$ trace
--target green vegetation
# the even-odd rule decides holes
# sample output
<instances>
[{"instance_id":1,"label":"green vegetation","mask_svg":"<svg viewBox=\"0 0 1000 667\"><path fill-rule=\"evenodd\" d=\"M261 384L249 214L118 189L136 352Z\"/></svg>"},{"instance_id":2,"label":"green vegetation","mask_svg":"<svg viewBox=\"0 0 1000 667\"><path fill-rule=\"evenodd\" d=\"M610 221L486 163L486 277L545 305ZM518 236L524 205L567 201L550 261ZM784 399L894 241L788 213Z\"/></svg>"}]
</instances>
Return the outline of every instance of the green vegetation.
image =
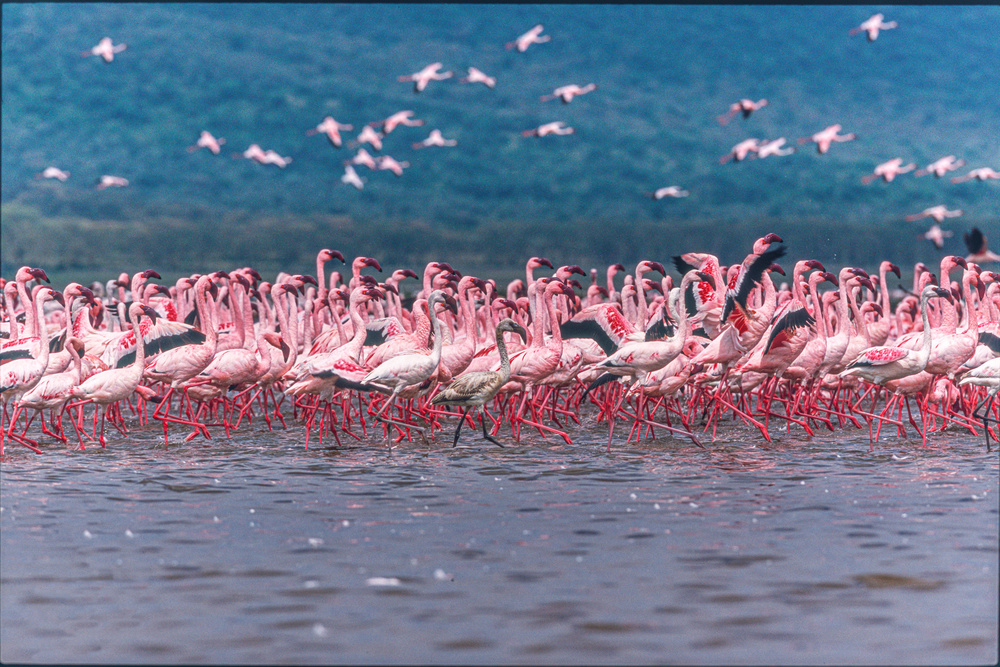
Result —
<instances>
[{"instance_id":1,"label":"green vegetation","mask_svg":"<svg viewBox=\"0 0 1000 667\"><path fill-rule=\"evenodd\" d=\"M316 251L323 246L377 257L388 269L442 258L467 271L515 271L531 254L588 267L703 250L739 261L759 235L774 230L787 241L794 255L840 264L936 262L939 252L916 236L927 225L902 222L905 215L941 203L966 213L942 226L956 232L945 251L964 254L960 233L975 224L1000 243L998 182L961 184L907 174L890 184L861 185L860 177L895 155L922 165L951 153L975 166L994 166L1000 151L1000 76L994 62L1000 9L993 7L894 7L885 12L901 24L872 43L846 32L874 12L863 7L486 5L7 4L2 11L1 271L5 276L25 262L58 272L135 270L152 266L165 275L240 265L311 272ZM427 125L399 128L385 138L383 153L412 163L401 177L357 168L367 187L360 191L341 183L342 163L353 151L304 134L327 114L358 128L408 108ZM746 136L795 140L837 122L860 137L820 157L810 145L789 156L719 166L718 158ZM396 78L438 60L457 75L418 94ZM714 118L741 96L770 99L769 107L721 128ZM294 158L286 169L229 158L252 143ZM599 89L566 105L537 99L561 84L595 81ZM554 39L520 54L502 46L539 21ZM106 35L129 46L111 63L78 55ZM524 138L520 131L559 118L577 130L566 137ZM227 139L222 155L186 151L203 128ZM455 148L411 149L433 127L460 141ZM498 78L496 90L456 82L470 64ZM687 199L654 201L642 194L675 182L693 193ZM124 176L130 187L96 191L93 183L102 173ZM66 184L33 177L50 164L72 172Z\"/></svg>"}]
</instances>

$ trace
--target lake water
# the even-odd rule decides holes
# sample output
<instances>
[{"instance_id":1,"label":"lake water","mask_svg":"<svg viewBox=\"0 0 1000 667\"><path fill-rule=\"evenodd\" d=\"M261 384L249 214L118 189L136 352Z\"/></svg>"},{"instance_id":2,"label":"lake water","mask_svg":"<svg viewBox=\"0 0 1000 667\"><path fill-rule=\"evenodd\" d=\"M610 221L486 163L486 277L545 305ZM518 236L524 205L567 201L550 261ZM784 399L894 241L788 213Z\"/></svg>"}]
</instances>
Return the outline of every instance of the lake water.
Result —
<instances>
[{"instance_id":1,"label":"lake water","mask_svg":"<svg viewBox=\"0 0 1000 667\"><path fill-rule=\"evenodd\" d=\"M3 662L86 663L373 663L994 664L998 658L998 456L967 433L931 434L929 444L887 436L869 453L867 430L818 435L810 440L782 433L767 445L756 432L730 425L706 450L669 436L625 444L623 434L606 453L607 429L585 424L571 429L574 445L530 435L501 450L469 428L457 450L450 447L453 418L430 444L401 444L388 451L379 437L341 450L312 441L306 452L301 427L270 433L261 424L164 450L160 426L134 426L128 439L113 432L107 447L78 452L44 443L42 456L12 445L2 466L0 605Z\"/></svg>"}]
</instances>

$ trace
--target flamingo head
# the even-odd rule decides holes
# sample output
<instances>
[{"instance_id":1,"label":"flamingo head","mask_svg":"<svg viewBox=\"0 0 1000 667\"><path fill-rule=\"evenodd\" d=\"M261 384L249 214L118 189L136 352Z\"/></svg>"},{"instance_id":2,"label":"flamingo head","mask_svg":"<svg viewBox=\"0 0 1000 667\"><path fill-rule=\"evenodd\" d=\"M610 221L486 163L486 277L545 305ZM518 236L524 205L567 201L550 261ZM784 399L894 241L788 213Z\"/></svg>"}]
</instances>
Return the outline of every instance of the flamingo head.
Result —
<instances>
[{"instance_id":1,"label":"flamingo head","mask_svg":"<svg viewBox=\"0 0 1000 667\"><path fill-rule=\"evenodd\" d=\"M552 264L548 259L539 257L533 257L528 260L527 265L529 269L534 269L542 267L554 268Z\"/></svg>"},{"instance_id":2,"label":"flamingo head","mask_svg":"<svg viewBox=\"0 0 1000 667\"><path fill-rule=\"evenodd\" d=\"M515 301L502 297L496 297L491 304L491 308L495 311L499 312L502 308L507 308L513 311L516 311L517 305Z\"/></svg>"},{"instance_id":3,"label":"flamingo head","mask_svg":"<svg viewBox=\"0 0 1000 667\"><path fill-rule=\"evenodd\" d=\"M415 271L408 269L398 269L394 271L392 275L398 281L407 278L412 278L416 279L420 277L418 275Z\"/></svg>"},{"instance_id":4,"label":"flamingo head","mask_svg":"<svg viewBox=\"0 0 1000 667\"><path fill-rule=\"evenodd\" d=\"M839 287L839 281L836 275L829 272L822 272L823 280L828 281L834 285L834 286Z\"/></svg>"},{"instance_id":5,"label":"flamingo head","mask_svg":"<svg viewBox=\"0 0 1000 667\"><path fill-rule=\"evenodd\" d=\"M390 283L376 283L378 289L382 290L382 297L383 299L386 292L392 292L398 296L399 294L398 288L394 285Z\"/></svg>"},{"instance_id":6,"label":"flamingo head","mask_svg":"<svg viewBox=\"0 0 1000 667\"><path fill-rule=\"evenodd\" d=\"M883 271L890 271L894 273L898 277L896 278L901 278L901 272L899 267L893 263L888 261L884 261L881 267Z\"/></svg>"},{"instance_id":7,"label":"flamingo head","mask_svg":"<svg viewBox=\"0 0 1000 667\"><path fill-rule=\"evenodd\" d=\"M772 263L768 268L768 271L774 272L784 276L786 274L782 267L776 263Z\"/></svg>"},{"instance_id":8,"label":"flamingo head","mask_svg":"<svg viewBox=\"0 0 1000 667\"><path fill-rule=\"evenodd\" d=\"M587 275L579 265L566 265L558 268L556 272L559 277L564 280L570 276L576 274L583 276Z\"/></svg>"},{"instance_id":9,"label":"flamingo head","mask_svg":"<svg viewBox=\"0 0 1000 667\"><path fill-rule=\"evenodd\" d=\"M645 260L638 262L637 271L642 273L654 271L659 273L662 275L666 275L666 271L664 267L661 263L654 261Z\"/></svg>"},{"instance_id":10,"label":"flamingo head","mask_svg":"<svg viewBox=\"0 0 1000 667\"><path fill-rule=\"evenodd\" d=\"M663 292L662 286L659 282L643 278L642 282L642 286L644 291L656 291L662 294Z\"/></svg>"},{"instance_id":11,"label":"flamingo head","mask_svg":"<svg viewBox=\"0 0 1000 667\"><path fill-rule=\"evenodd\" d=\"M359 265L359 267L374 267L377 271L382 272L382 268L379 263L375 258L367 257L360 257L355 260L355 263Z\"/></svg>"},{"instance_id":12,"label":"flamingo head","mask_svg":"<svg viewBox=\"0 0 1000 667\"><path fill-rule=\"evenodd\" d=\"M823 264L817 260L805 260L803 263L806 270L810 270L814 269L822 272L826 270Z\"/></svg>"},{"instance_id":13,"label":"flamingo head","mask_svg":"<svg viewBox=\"0 0 1000 667\"><path fill-rule=\"evenodd\" d=\"M498 336L502 336L502 333L507 331L518 334L524 343L527 343L527 332L522 326L510 318L505 318L497 324L496 332Z\"/></svg>"},{"instance_id":14,"label":"flamingo head","mask_svg":"<svg viewBox=\"0 0 1000 667\"><path fill-rule=\"evenodd\" d=\"M318 255L318 259L322 261L328 261L332 259L339 259L341 262L346 264L346 261L342 253L336 250L326 249L322 249Z\"/></svg>"}]
</instances>

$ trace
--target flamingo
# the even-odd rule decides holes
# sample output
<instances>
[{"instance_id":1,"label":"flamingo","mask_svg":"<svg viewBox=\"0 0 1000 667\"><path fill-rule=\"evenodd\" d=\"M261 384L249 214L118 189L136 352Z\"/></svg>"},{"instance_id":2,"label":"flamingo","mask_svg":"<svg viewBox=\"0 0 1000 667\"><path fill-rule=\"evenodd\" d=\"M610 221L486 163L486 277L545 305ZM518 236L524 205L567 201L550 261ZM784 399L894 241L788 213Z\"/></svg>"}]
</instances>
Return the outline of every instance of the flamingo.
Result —
<instances>
[{"instance_id":1,"label":"flamingo","mask_svg":"<svg viewBox=\"0 0 1000 667\"><path fill-rule=\"evenodd\" d=\"M550 134L561 135L566 135L574 133L574 128L567 126L562 120L543 124L536 128L523 131L522 135L528 137L532 136L543 137Z\"/></svg>"},{"instance_id":2,"label":"flamingo","mask_svg":"<svg viewBox=\"0 0 1000 667\"><path fill-rule=\"evenodd\" d=\"M444 80L453 76L453 71L442 72L438 71L444 66L439 62L435 62L412 74L399 76L398 78L399 82L414 81L414 90L418 93L426 89L429 82L433 80Z\"/></svg>"},{"instance_id":3,"label":"flamingo","mask_svg":"<svg viewBox=\"0 0 1000 667\"><path fill-rule=\"evenodd\" d=\"M81 57L98 56L103 58L105 62L109 63L114 60L114 55L123 51L128 47L123 43L115 45L110 37L105 37L100 40L98 44L90 49L82 52Z\"/></svg>"},{"instance_id":4,"label":"flamingo","mask_svg":"<svg viewBox=\"0 0 1000 667\"><path fill-rule=\"evenodd\" d=\"M988 167L987 167L970 170L965 176L956 176L951 179L952 183L959 183L971 180L975 180L984 181L994 179L1000 179L1000 173Z\"/></svg>"},{"instance_id":5,"label":"flamingo","mask_svg":"<svg viewBox=\"0 0 1000 667\"><path fill-rule=\"evenodd\" d=\"M680 186L673 185L659 188L653 192L647 193L647 196L649 196L655 200L658 200L669 197L674 198L680 198L687 197L690 193L680 188Z\"/></svg>"},{"instance_id":6,"label":"flamingo","mask_svg":"<svg viewBox=\"0 0 1000 667\"><path fill-rule=\"evenodd\" d=\"M352 159L344 162L347 165L362 165L367 167L372 170L376 170L378 167L374 157L370 154L364 148L360 148Z\"/></svg>"},{"instance_id":7,"label":"flamingo","mask_svg":"<svg viewBox=\"0 0 1000 667\"><path fill-rule=\"evenodd\" d=\"M254 143L249 146L242 154L234 154L233 157L236 158L241 157L252 160L260 164L266 164L266 157L264 151L258 144Z\"/></svg>"},{"instance_id":8,"label":"flamingo","mask_svg":"<svg viewBox=\"0 0 1000 667\"><path fill-rule=\"evenodd\" d=\"M543 24L538 24L520 36L515 41L505 44L507 50L511 50L512 48L516 48L518 52L524 53L531 44L539 44L547 42L551 40L551 36L547 35L541 35L544 29Z\"/></svg>"},{"instance_id":9,"label":"flamingo","mask_svg":"<svg viewBox=\"0 0 1000 667\"><path fill-rule=\"evenodd\" d=\"M102 175L98 180L95 189L102 190L111 187L125 187L129 185L129 181L126 179L121 177L110 175Z\"/></svg>"},{"instance_id":10,"label":"flamingo","mask_svg":"<svg viewBox=\"0 0 1000 667\"><path fill-rule=\"evenodd\" d=\"M216 138L209 132L203 130L195 144L187 148L187 152L194 152L201 148L206 148L216 156L220 153L220 146L226 143L225 138Z\"/></svg>"},{"instance_id":11,"label":"flamingo","mask_svg":"<svg viewBox=\"0 0 1000 667\"><path fill-rule=\"evenodd\" d=\"M883 385L888 381L900 379L920 372L925 368L930 355L932 343L932 334L928 316L928 302L933 298L949 298L951 291L928 284L921 292L919 301L923 327L921 348L917 351L900 347L878 346L865 349L839 373L839 377L857 376L871 383Z\"/></svg>"},{"instance_id":12,"label":"flamingo","mask_svg":"<svg viewBox=\"0 0 1000 667\"><path fill-rule=\"evenodd\" d=\"M917 214L906 215L905 220L911 222L927 217L931 217L935 222L940 223L947 218L959 217L963 214L963 210L959 209L953 210L948 210L946 206L942 205L938 205L928 208Z\"/></svg>"},{"instance_id":13,"label":"flamingo","mask_svg":"<svg viewBox=\"0 0 1000 667\"><path fill-rule=\"evenodd\" d=\"M496 82L495 78L487 75L478 69L470 66L466 77L459 79L459 83L482 83L491 89L495 87Z\"/></svg>"},{"instance_id":14,"label":"flamingo","mask_svg":"<svg viewBox=\"0 0 1000 667\"><path fill-rule=\"evenodd\" d=\"M895 29L898 25L896 21L884 22L884 15L881 13L876 13L856 27L851 29L848 34L852 36L861 32L865 32L870 43L877 39L880 30Z\"/></svg>"},{"instance_id":15,"label":"flamingo","mask_svg":"<svg viewBox=\"0 0 1000 667\"><path fill-rule=\"evenodd\" d=\"M968 249L970 254L966 257L966 261L980 264L988 262L1000 262L1000 256L988 250L986 237L977 227L973 227L971 231L963 234L963 239Z\"/></svg>"},{"instance_id":16,"label":"flamingo","mask_svg":"<svg viewBox=\"0 0 1000 667\"><path fill-rule=\"evenodd\" d=\"M915 172L915 176L919 177L929 174L933 174L938 178L942 177L945 173L956 170L966 164L964 159L956 159L954 155L948 155L937 160L931 163L924 168L920 169Z\"/></svg>"},{"instance_id":17,"label":"flamingo","mask_svg":"<svg viewBox=\"0 0 1000 667\"><path fill-rule=\"evenodd\" d=\"M331 116L327 116L316 127L306 131L306 135L309 136L320 133L324 133L327 137L329 141L334 147L339 148L342 146L342 139L340 134L340 130L353 130L353 125L339 123Z\"/></svg>"},{"instance_id":18,"label":"flamingo","mask_svg":"<svg viewBox=\"0 0 1000 667\"><path fill-rule=\"evenodd\" d=\"M283 157L274 150L270 149L264 152L261 162L263 164L273 164L282 169L292 162L292 157Z\"/></svg>"},{"instance_id":19,"label":"flamingo","mask_svg":"<svg viewBox=\"0 0 1000 667\"><path fill-rule=\"evenodd\" d=\"M37 179L58 179L59 181L64 182L69 178L70 172L65 171L53 166L49 166L39 173L35 175Z\"/></svg>"},{"instance_id":20,"label":"flamingo","mask_svg":"<svg viewBox=\"0 0 1000 667\"><path fill-rule=\"evenodd\" d=\"M395 113L383 120L373 124L373 126L383 128L384 135L390 134L394 129L400 125L410 126L411 127L424 125L425 121L417 119L413 119L414 111L410 110L403 110Z\"/></svg>"},{"instance_id":21,"label":"flamingo","mask_svg":"<svg viewBox=\"0 0 1000 667\"><path fill-rule=\"evenodd\" d=\"M359 134L356 138L350 145L352 147L367 143L371 144L374 150L378 151L382 150L382 141L383 135L376 131L374 127L370 124L364 126Z\"/></svg>"},{"instance_id":22,"label":"flamingo","mask_svg":"<svg viewBox=\"0 0 1000 667\"><path fill-rule=\"evenodd\" d=\"M856 139L857 135L853 133L842 135L837 134L842 130L842 124L833 124L818 132L808 137L803 137L798 139L798 144L803 144L810 141L816 143L818 154L826 154L832 142L844 142Z\"/></svg>"},{"instance_id":23,"label":"flamingo","mask_svg":"<svg viewBox=\"0 0 1000 667\"><path fill-rule=\"evenodd\" d=\"M755 138L749 138L733 146L730 152L720 158L719 163L724 164L731 160L738 162L743 160L750 154L759 151L759 140Z\"/></svg>"},{"instance_id":24,"label":"flamingo","mask_svg":"<svg viewBox=\"0 0 1000 667\"><path fill-rule=\"evenodd\" d=\"M428 137L421 141L412 144L412 149L420 149L420 148L433 146L448 147L457 145L457 140L449 139L445 139L439 129L433 129Z\"/></svg>"},{"instance_id":25,"label":"flamingo","mask_svg":"<svg viewBox=\"0 0 1000 667\"><path fill-rule=\"evenodd\" d=\"M752 112L757 110L767 105L768 99L761 99L756 102L747 98L743 98L731 105L727 113L716 117L719 124L725 126L732 118L738 114L742 114L744 118L748 118Z\"/></svg>"},{"instance_id":26,"label":"flamingo","mask_svg":"<svg viewBox=\"0 0 1000 667\"><path fill-rule=\"evenodd\" d=\"M944 239L949 238L953 236L953 232L949 230L948 231L942 230L938 224L934 223L927 231L921 234L917 237L931 241L934 246L938 249L942 249L944 244Z\"/></svg>"},{"instance_id":27,"label":"flamingo","mask_svg":"<svg viewBox=\"0 0 1000 667\"><path fill-rule=\"evenodd\" d=\"M399 162L390 156L386 155L378 157L376 162L378 170L391 170L397 177L402 176L403 169L409 167L410 163L407 161Z\"/></svg>"},{"instance_id":28,"label":"flamingo","mask_svg":"<svg viewBox=\"0 0 1000 667\"><path fill-rule=\"evenodd\" d=\"M478 413L484 438L502 448L502 444L487 433L483 417L483 406L496 396L502 386L508 382L511 374L511 368L503 333L508 331L519 335L523 342L527 343L527 334L525 329L510 318L504 318L497 325L495 331L496 348L500 359L500 366L498 370L476 371L468 372L456 378L431 399L432 405L444 405L465 407L455 432L453 446L457 446L462 426L470 409L475 408Z\"/></svg>"},{"instance_id":29,"label":"flamingo","mask_svg":"<svg viewBox=\"0 0 1000 667\"><path fill-rule=\"evenodd\" d=\"M436 311L436 305L443 303L448 304L445 292L435 289L427 299L428 316L433 327L434 341L430 354L415 353L405 354L393 357L380 364L368 373L362 380L363 384L374 386L390 394L384 404L374 416L377 420L406 428L413 428L423 435L426 429L383 416L387 409L392 405L403 390L412 386L420 386L429 379L436 371L440 362L443 339L440 320Z\"/></svg>"},{"instance_id":30,"label":"flamingo","mask_svg":"<svg viewBox=\"0 0 1000 667\"><path fill-rule=\"evenodd\" d=\"M353 166L349 163L345 165L345 170L340 179L342 183L350 185L360 190L364 188L364 182L357 173Z\"/></svg>"},{"instance_id":31,"label":"flamingo","mask_svg":"<svg viewBox=\"0 0 1000 667\"><path fill-rule=\"evenodd\" d=\"M586 94L596 89L598 84L590 83L582 87L576 84L571 84L562 86L555 89L552 94L544 95L540 97L540 101L549 101L555 99L559 99L565 104L571 102L574 97Z\"/></svg>"},{"instance_id":32,"label":"flamingo","mask_svg":"<svg viewBox=\"0 0 1000 667\"><path fill-rule=\"evenodd\" d=\"M877 165L874 169L873 173L865 176L861 179L862 184L869 184L875 180L881 178L888 183L893 181L896 176L916 169L916 164L912 163L902 166L902 158L897 157Z\"/></svg>"},{"instance_id":33,"label":"flamingo","mask_svg":"<svg viewBox=\"0 0 1000 667\"><path fill-rule=\"evenodd\" d=\"M794 147L781 148L787 142L784 136L777 139L769 141L765 140L759 144L756 152L755 157L762 159L770 155L779 156L786 156L796 152Z\"/></svg>"},{"instance_id":34,"label":"flamingo","mask_svg":"<svg viewBox=\"0 0 1000 667\"><path fill-rule=\"evenodd\" d=\"M959 387L970 384L987 388L987 395L976 407L973 412L973 416L982 418L986 436L987 451L991 451L990 446L988 421L991 404L1000 390L1000 357L996 357L967 372L958 383Z\"/></svg>"},{"instance_id":35,"label":"flamingo","mask_svg":"<svg viewBox=\"0 0 1000 667\"><path fill-rule=\"evenodd\" d=\"M59 372L44 374L33 388L23 393L18 401L19 409L35 409L39 414L46 409L53 411L53 425L55 425L54 412L72 398L72 389L100 369L88 362L86 374L83 365L84 345L82 341L72 336L66 339L65 347L70 358L70 369ZM66 442L65 435L50 432L43 417L41 421L43 433L56 437Z\"/></svg>"}]
</instances>

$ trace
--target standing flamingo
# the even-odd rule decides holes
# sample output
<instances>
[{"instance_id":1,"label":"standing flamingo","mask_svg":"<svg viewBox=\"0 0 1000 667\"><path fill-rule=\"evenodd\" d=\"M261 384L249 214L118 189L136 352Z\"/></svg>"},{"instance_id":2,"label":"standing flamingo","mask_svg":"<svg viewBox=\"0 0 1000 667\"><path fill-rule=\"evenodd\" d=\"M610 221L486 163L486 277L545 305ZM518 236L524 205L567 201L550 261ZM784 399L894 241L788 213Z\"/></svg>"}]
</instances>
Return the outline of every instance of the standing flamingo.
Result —
<instances>
[{"instance_id":1,"label":"standing flamingo","mask_svg":"<svg viewBox=\"0 0 1000 667\"><path fill-rule=\"evenodd\" d=\"M527 334L524 328L509 318L504 318L497 325L495 331L496 348L500 359L500 366L498 370L476 371L468 372L456 378L430 401L434 405L443 405L460 406L465 408L454 435L453 446L457 446L462 426L470 409L476 407L484 438L501 447L501 443L487 433L483 417L483 406L496 396L502 386L506 384L512 372L503 333L508 331L518 334L526 344Z\"/></svg>"},{"instance_id":2,"label":"standing flamingo","mask_svg":"<svg viewBox=\"0 0 1000 667\"><path fill-rule=\"evenodd\" d=\"M958 383L959 387L970 384L987 388L987 395L976 407L973 412L974 416L979 417L982 409L981 416L986 434L987 452L991 451L989 436L989 414L991 405L1000 390L1000 357L996 357L967 372Z\"/></svg>"}]
</instances>

